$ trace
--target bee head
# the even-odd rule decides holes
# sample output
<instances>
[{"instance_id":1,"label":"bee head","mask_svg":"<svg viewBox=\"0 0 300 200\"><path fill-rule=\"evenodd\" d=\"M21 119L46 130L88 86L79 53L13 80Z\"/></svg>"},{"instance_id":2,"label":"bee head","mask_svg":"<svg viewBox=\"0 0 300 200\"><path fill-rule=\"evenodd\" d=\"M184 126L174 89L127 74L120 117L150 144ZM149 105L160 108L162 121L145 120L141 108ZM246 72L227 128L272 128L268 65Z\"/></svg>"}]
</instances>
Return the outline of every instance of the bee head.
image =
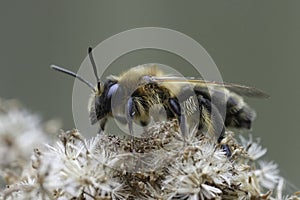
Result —
<instances>
[{"instance_id":1,"label":"bee head","mask_svg":"<svg viewBox=\"0 0 300 200\"><path fill-rule=\"evenodd\" d=\"M118 88L118 84L114 81L104 84L100 79L98 75L96 65L93 56L91 47L88 48L88 53L93 69L97 82L96 87L90 82L86 80L79 75L71 71L61 67L54 65L49 66L53 69L63 73L67 74L76 78L85 84L93 91L93 95L91 99L90 98L89 106L91 123L93 124L97 122L100 118L102 118L104 114L108 112L107 109L109 109L106 105L107 105L111 98L112 94L114 94Z\"/></svg>"}]
</instances>

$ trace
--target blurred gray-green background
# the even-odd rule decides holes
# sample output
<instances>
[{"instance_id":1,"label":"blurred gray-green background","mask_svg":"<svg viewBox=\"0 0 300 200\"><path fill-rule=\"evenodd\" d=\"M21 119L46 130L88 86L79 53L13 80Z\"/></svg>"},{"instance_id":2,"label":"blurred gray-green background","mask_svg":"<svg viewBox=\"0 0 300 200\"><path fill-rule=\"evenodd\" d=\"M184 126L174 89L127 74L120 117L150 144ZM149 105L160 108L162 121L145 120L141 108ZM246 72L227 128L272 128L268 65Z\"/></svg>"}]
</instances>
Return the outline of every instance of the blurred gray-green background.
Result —
<instances>
[{"instance_id":1,"label":"blurred gray-green background","mask_svg":"<svg viewBox=\"0 0 300 200\"><path fill-rule=\"evenodd\" d=\"M264 146L268 148L266 160L273 160L279 164L281 170L281 174L297 187L300 188L300 155L300 131L298 127L300 117L300 91L299 84L300 62L300 1L261 0L245 1L197 1L155 0L149 1L143 0L111 1L29 1L1 1L0 10L0 96L7 99L14 98L18 99L24 103L28 109L39 114L45 119L62 118L64 130L74 128L72 117L72 92L74 79L53 71L49 68L50 64L55 63L76 71L86 56L86 50L88 46L95 46L102 41L115 34L132 28L149 26L170 28L181 32L191 37L200 43L209 53L219 68L224 81L249 85L266 90L272 97L267 100L247 99L249 103L258 113L252 132L255 137L260 137ZM163 63L169 65L183 66L187 64L176 56L164 52L154 51L144 51L125 55L115 62L114 66L122 65L129 66L141 63L154 62ZM81 106L87 106L87 102L83 102ZM184 72L189 76L189 71Z\"/></svg>"}]
</instances>

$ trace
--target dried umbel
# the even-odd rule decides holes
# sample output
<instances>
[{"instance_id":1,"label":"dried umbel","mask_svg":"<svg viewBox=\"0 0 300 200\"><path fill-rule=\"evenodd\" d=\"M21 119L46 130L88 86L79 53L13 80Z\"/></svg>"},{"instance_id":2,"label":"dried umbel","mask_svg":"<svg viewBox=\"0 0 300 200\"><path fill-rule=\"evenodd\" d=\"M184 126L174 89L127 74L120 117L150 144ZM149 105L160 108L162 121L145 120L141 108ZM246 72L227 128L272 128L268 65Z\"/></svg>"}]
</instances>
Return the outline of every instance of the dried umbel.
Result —
<instances>
[{"instance_id":1,"label":"dried umbel","mask_svg":"<svg viewBox=\"0 0 300 200\"><path fill-rule=\"evenodd\" d=\"M56 120L52 120L45 123L41 123L40 117L31 113L27 110L23 108L19 102L15 100L6 100L0 99L0 173L1 177L0 181L0 185L3 185L3 181L6 184L12 184L20 180L21 175L25 172L25 168L29 170L27 166L30 165L29 160L31 154L34 147L37 148L44 146L43 143L49 142L51 137L50 135L57 131L60 127L60 123Z\"/></svg>"},{"instance_id":2,"label":"dried umbel","mask_svg":"<svg viewBox=\"0 0 300 200\"><path fill-rule=\"evenodd\" d=\"M248 139L241 137L239 143L232 132L227 132L224 140L233 153L231 157L226 156L220 144L213 139L198 133L196 129L192 130L190 135L184 140L178 130L177 120L157 123L145 131L143 137L132 140L128 138L122 138L100 134L91 139L86 139L76 130L61 132L59 139L54 145L45 145L41 147L35 148L31 157L31 166L28 165L30 161L24 163L22 175L8 182L9 186L3 191L0 199L92 199L215 199L300 199L297 194L285 197L282 196L284 178L279 176L279 171L276 164L259 160L266 153L266 149L261 147L257 141L253 141L252 136ZM30 149L34 146L20 146L20 148ZM38 124L35 130L40 130ZM35 134L34 129L31 134Z\"/></svg>"}]
</instances>

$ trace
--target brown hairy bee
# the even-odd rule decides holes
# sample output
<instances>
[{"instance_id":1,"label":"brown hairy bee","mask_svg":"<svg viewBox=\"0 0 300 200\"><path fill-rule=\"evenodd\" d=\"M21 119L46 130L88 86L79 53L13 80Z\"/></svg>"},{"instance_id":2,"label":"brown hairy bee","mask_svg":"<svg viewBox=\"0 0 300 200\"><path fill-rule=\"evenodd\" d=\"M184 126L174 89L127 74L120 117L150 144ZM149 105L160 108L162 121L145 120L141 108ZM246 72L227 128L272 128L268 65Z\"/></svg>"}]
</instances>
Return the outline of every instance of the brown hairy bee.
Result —
<instances>
[{"instance_id":1,"label":"brown hairy bee","mask_svg":"<svg viewBox=\"0 0 300 200\"><path fill-rule=\"evenodd\" d=\"M95 87L89 82L73 72L57 66L50 66L54 69L77 78L91 88L94 93L91 99L89 107L91 124L100 123L100 129L103 131L109 117L112 117L122 123L127 124L131 135L133 135L133 122L143 126L147 126L151 119L150 110L157 105L161 105L157 112L164 111L168 119L177 119L180 124L182 134L186 133L186 127L190 123L192 114L193 116L196 112L199 130L209 130L215 132L218 136L219 143L224 136L225 127L245 128L250 130L251 124L255 117L255 112L246 104L241 96L257 97L264 98L269 97L265 93L255 88L242 85L210 82L200 79L193 78L168 76L153 64L141 65L130 69L119 76L110 76L103 82L99 79L94 59L92 53L92 48L88 48L88 52L97 81L97 86ZM224 116L219 112L223 107L226 111Z\"/></svg>"}]
</instances>

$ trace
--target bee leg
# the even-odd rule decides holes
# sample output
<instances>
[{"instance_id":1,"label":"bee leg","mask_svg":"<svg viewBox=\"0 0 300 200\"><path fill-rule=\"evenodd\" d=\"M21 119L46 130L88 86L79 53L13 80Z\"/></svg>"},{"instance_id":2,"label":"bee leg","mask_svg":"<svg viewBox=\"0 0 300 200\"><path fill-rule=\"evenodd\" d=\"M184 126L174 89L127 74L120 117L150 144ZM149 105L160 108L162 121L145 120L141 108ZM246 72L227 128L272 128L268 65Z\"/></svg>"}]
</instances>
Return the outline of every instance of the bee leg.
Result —
<instances>
[{"instance_id":1,"label":"bee leg","mask_svg":"<svg viewBox=\"0 0 300 200\"><path fill-rule=\"evenodd\" d=\"M225 127L223 118L215 105L211 103L211 101L204 96L200 95L198 95L198 100L199 104L201 107L201 112L203 112L203 109L205 109L209 112L211 116L210 117L212 121L213 128L215 133L217 134L219 133L218 139L217 142L220 143L221 143L224 138L225 132ZM230 157L231 155L231 151L228 145L226 144L221 144L221 147L227 156ZM203 124L201 124L201 127L199 124L199 128L201 128L202 125L203 127ZM202 116L203 113L201 113Z\"/></svg>"},{"instance_id":2,"label":"bee leg","mask_svg":"<svg viewBox=\"0 0 300 200\"><path fill-rule=\"evenodd\" d=\"M185 142L185 137L187 132L186 128L187 130L186 122L187 124L186 120L186 116L181 112L181 107L177 99L173 98L170 98L168 101L169 106L171 110L174 114L178 120L179 125L182 135L183 133L184 144Z\"/></svg>"},{"instance_id":3,"label":"bee leg","mask_svg":"<svg viewBox=\"0 0 300 200\"><path fill-rule=\"evenodd\" d=\"M223 118L219 112L218 111L216 107L212 104L213 109L215 109L214 113L216 114L212 115L214 128L216 132L216 133L220 132L217 142L222 145L221 146L221 147L225 153L226 156L229 157L231 156L231 151L228 145L227 144L223 144L221 143L224 138L225 134L225 126Z\"/></svg>"},{"instance_id":4,"label":"bee leg","mask_svg":"<svg viewBox=\"0 0 300 200\"><path fill-rule=\"evenodd\" d=\"M132 147L131 145L132 151L134 148L134 141L133 124L133 118L135 114L135 111L133 109L133 102L132 97L130 97L127 103L127 107L126 112L128 127L131 139L131 143Z\"/></svg>"},{"instance_id":5,"label":"bee leg","mask_svg":"<svg viewBox=\"0 0 300 200\"><path fill-rule=\"evenodd\" d=\"M104 132L106 123L107 123L108 118L106 116L104 119L103 117L100 121L99 133Z\"/></svg>"},{"instance_id":6,"label":"bee leg","mask_svg":"<svg viewBox=\"0 0 300 200\"><path fill-rule=\"evenodd\" d=\"M231 157L232 154L230 148L227 144L221 144L221 147L225 153L225 154L227 157ZM222 143L221 142L224 138L224 137L222 134L218 139L218 143Z\"/></svg>"}]
</instances>

